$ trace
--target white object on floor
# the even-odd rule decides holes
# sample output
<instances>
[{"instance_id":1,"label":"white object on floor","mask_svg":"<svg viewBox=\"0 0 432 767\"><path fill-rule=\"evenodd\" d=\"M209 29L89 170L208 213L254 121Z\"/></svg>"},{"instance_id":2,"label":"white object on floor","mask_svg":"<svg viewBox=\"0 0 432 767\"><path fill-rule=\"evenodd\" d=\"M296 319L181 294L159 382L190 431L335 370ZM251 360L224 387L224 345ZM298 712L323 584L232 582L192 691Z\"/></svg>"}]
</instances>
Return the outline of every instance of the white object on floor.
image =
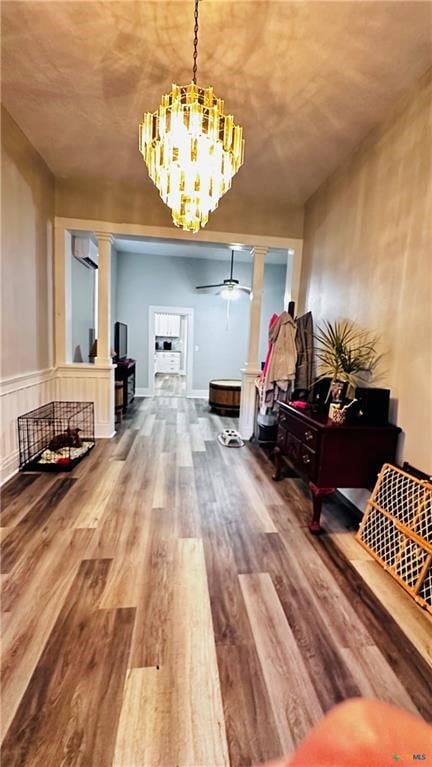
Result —
<instances>
[{"instance_id":1,"label":"white object on floor","mask_svg":"<svg viewBox=\"0 0 432 767\"><path fill-rule=\"evenodd\" d=\"M228 447L240 447L244 446L244 442L241 437L241 436L236 430L232 429L226 429L221 433L217 437L218 442L223 446Z\"/></svg>"}]
</instances>

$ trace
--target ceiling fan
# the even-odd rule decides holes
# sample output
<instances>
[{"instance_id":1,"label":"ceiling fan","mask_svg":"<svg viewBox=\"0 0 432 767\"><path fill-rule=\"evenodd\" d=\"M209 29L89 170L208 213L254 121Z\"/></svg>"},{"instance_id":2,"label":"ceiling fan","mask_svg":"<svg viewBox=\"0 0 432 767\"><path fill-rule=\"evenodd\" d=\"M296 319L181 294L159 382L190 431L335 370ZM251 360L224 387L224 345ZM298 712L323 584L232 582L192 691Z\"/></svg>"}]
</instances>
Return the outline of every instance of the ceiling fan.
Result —
<instances>
[{"instance_id":1,"label":"ceiling fan","mask_svg":"<svg viewBox=\"0 0 432 767\"><path fill-rule=\"evenodd\" d=\"M230 277L222 281L222 283L207 285L196 286L196 290L204 290L218 288L222 288L218 292L225 300L232 300L238 298L241 292L251 295L251 288L240 285L238 280L233 278L234 256L234 250L231 250L231 256Z\"/></svg>"}]
</instances>

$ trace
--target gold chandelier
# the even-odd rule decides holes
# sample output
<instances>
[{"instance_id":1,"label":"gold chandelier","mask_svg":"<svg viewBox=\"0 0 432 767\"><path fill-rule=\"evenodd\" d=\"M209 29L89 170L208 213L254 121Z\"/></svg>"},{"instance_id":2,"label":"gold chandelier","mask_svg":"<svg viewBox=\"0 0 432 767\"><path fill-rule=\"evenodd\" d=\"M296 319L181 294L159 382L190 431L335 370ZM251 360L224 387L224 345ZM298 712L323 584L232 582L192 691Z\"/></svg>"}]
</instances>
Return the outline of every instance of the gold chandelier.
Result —
<instances>
[{"instance_id":1,"label":"gold chandelier","mask_svg":"<svg viewBox=\"0 0 432 767\"><path fill-rule=\"evenodd\" d=\"M170 93L162 96L162 102L158 110L152 113L145 113L143 121L139 127L139 148L147 165L150 177L158 189L161 197L171 210L174 224L187 231L196 232L207 224L209 213L216 209L220 198L230 189L232 178L244 162L244 144L241 127L234 124L233 115L224 115L224 101L215 97L212 87L201 88L196 85L198 41L198 0L195 0L193 72L192 82L186 86L173 85Z\"/></svg>"}]
</instances>

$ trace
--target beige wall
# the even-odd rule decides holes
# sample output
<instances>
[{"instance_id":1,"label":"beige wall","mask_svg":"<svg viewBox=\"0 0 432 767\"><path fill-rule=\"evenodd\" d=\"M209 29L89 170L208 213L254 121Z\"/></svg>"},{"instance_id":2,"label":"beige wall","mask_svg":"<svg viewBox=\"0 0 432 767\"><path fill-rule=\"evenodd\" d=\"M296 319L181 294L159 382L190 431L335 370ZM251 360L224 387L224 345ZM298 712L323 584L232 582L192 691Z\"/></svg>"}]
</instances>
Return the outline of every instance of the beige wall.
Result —
<instances>
[{"instance_id":1,"label":"beige wall","mask_svg":"<svg viewBox=\"0 0 432 767\"><path fill-rule=\"evenodd\" d=\"M7 378L20 374L46 369L50 365L51 305L51 267L54 208L54 178L42 159L7 112L2 108L2 150L1 157L2 191L1 263L2 329L2 361L1 378Z\"/></svg>"},{"instance_id":2,"label":"beige wall","mask_svg":"<svg viewBox=\"0 0 432 767\"><path fill-rule=\"evenodd\" d=\"M403 428L402 457L427 472L432 472L432 226L432 73L428 72L388 121L369 135L356 152L315 194L306 205L301 296L305 307L312 310L315 320L349 318L380 334L385 358L386 375L378 385L388 385L396 402L397 423Z\"/></svg>"},{"instance_id":3,"label":"beige wall","mask_svg":"<svg viewBox=\"0 0 432 767\"><path fill-rule=\"evenodd\" d=\"M56 215L64 217L158 226L173 226L170 211L160 198L156 187L145 177L141 186L137 186L95 179L58 179L56 181ZM264 198L251 200L244 196L236 193L236 182L234 178L232 189L221 199L218 209L210 215L207 230L301 238L303 229L303 206L286 205L283 199L278 207L274 205L274 200L268 201ZM137 162L141 161L137 155Z\"/></svg>"}]
</instances>

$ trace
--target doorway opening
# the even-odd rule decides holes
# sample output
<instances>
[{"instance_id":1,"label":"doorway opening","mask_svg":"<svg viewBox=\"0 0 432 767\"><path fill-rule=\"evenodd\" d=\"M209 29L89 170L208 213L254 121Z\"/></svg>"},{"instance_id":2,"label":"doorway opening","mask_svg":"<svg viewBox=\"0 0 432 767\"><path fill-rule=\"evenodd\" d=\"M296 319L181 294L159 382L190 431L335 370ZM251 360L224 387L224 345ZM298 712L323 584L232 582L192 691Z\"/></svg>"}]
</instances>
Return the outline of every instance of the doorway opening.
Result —
<instances>
[{"instance_id":1,"label":"doorway opening","mask_svg":"<svg viewBox=\"0 0 432 767\"><path fill-rule=\"evenodd\" d=\"M151 396L175 397L180 396L191 396L192 388L193 346L193 308L162 306L149 306L149 388Z\"/></svg>"}]
</instances>

